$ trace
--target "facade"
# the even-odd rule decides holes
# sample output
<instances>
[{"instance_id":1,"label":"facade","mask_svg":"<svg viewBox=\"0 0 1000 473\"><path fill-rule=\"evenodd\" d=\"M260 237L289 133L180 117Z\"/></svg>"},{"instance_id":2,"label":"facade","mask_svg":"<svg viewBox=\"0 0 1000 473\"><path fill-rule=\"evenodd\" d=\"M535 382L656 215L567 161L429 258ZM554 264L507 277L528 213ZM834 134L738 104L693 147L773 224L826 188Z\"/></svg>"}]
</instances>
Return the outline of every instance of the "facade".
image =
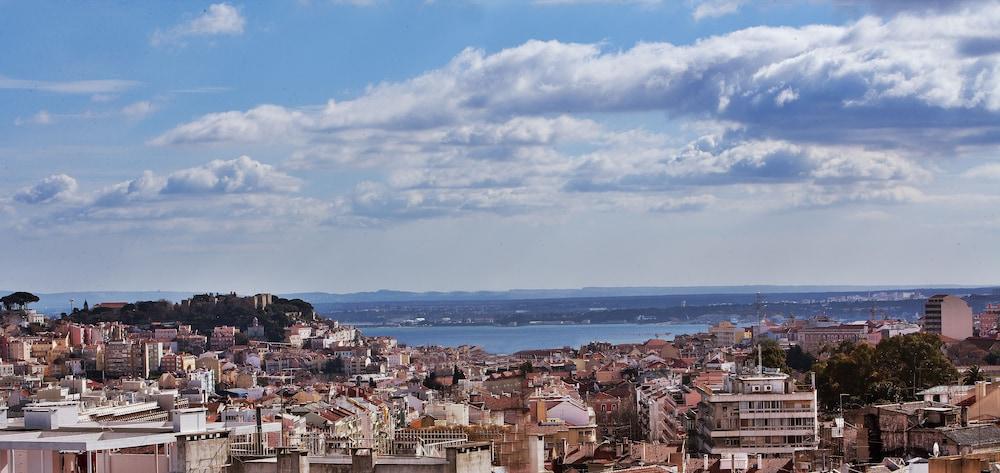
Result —
<instances>
[{"instance_id":1,"label":"facade","mask_svg":"<svg viewBox=\"0 0 1000 473\"><path fill-rule=\"evenodd\" d=\"M786 374L775 371L765 370L750 374L732 374L726 377L720 391L699 386L701 400L698 406L695 445L704 453L712 455L724 455L741 453L766 456L791 456L795 451L817 449L818 443L817 403L815 386L797 386L793 378Z\"/></svg>"},{"instance_id":2,"label":"facade","mask_svg":"<svg viewBox=\"0 0 1000 473\"><path fill-rule=\"evenodd\" d=\"M639 420L639 434L643 440L656 443L664 443L681 439L685 436L685 428L679 414L675 394L681 389L664 378L660 378L643 384L636 390L637 416Z\"/></svg>"},{"instance_id":3,"label":"facade","mask_svg":"<svg viewBox=\"0 0 1000 473\"><path fill-rule=\"evenodd\" d=\"M744 328L735 325L731 322L726 320L720 322L716 325L709 328L709 333L715 337L717 346L732 346L741 342L747 337Z\"/></svg>"},{"instance_id":4,"label":"facade","mask_svg":"<svg viewBox=\"0 0 1000 473\"><path fill-rule=\"evenodd\" d=\"M239 331L236 327L228 326L218 326L213 329L211 340L211 349L217 351L223 351L235 346L235 336Z\"/></svg>"},{"instance_id":5,"label":"facade","mask_svg":"<svg viewBox=\"0 0 1000 473\"><path fill-rule=\"evenodd\" d=\"M812 354L816 354L826 346L835 346L845 341L856 342L867 340L868 335L867 328L864 324L852 325L846 325L823 326L811 327L800 329L797 334L799 346L805 351Z\"/></svg>"},{"instance_id":6,"label":"facade","mask_svg":"<svg viewBox=\"0 0 1000 473\"><path fill-rule=\"evenodd\" d=\"M968 304L960 297L948 295L936 295L929 298L925 305L923 331L940 335L957 340L963 340L973 336L973 320L972 311Z\"/></svg>"},{"instance_id":7,"label":"facade","mask_svg":"<svg viewBox=\"0 0 1000 473\"><path fill-rule=\"evenodd\" d=\"M976 327L978 335L982 337L993 338L998 334L998 322L1000 322L1000 304L989 304L976 318Z\"/></svg>"}]
</instances>

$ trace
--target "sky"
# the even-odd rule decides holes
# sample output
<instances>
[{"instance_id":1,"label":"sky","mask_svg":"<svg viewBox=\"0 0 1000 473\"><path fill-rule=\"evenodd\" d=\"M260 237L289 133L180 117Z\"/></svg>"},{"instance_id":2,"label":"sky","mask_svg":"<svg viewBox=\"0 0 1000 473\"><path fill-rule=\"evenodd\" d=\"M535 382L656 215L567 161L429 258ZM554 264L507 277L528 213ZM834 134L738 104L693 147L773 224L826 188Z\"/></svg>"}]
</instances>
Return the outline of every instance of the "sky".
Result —
<instances>
[{"instance_id":1,"label":"sky","mask_svg":"<svg viewBox=\"0 0 1000 473\"><path fill-rule=\"evenodd\" d=\"M0 247L4 252L0 288L41 292L84 290L298 291L435 290L756 284L997 284L1000 251L1000 1L812 0L306 0L295 2L0 2Z\"/></svg>"}]
</instances>

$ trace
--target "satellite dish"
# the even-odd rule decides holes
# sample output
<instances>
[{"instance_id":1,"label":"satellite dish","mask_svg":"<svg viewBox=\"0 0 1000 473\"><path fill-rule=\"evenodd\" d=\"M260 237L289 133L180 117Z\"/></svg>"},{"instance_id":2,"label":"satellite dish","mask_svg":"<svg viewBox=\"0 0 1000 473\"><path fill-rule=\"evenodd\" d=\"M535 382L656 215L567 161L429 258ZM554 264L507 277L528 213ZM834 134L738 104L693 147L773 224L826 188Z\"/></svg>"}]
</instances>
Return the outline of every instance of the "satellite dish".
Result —
<instances>
[{"instance_id":1,"label":"satellite dish","mask_svg":"<svg viewBox=\"0 0 1000 473\"><path fill-rule=\"evenodd\" d=\"M939 456L940 454L940 448L938 443L936 441L933 446L933 455L935 458Z\"/></svg>"}]
</instances>

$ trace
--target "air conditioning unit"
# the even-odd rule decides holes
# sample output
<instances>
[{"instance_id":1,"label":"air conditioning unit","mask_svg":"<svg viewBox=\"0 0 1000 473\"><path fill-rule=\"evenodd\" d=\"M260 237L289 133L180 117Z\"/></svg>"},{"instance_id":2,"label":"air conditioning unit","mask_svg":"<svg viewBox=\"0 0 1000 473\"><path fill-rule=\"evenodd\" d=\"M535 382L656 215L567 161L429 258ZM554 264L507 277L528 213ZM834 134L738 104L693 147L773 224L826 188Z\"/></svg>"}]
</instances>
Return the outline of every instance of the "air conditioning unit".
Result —
<instances>
[{"instance_id":1,"label":"air conditioning unit","mask_svg":"<svg viewBox=\"0 0 1000 473\"><path fill-rule=\"evenodd\" d=\"M752 392L759 392L760 390L760 386L755 385L753 386L752 387Z\"/></svg>"},{"instance_id":2,"label":"air conditioning unit","mask_svg":"<svg viewBox=\"0 0 1000 473\"><path fill-rule=\"evenodd\" d=\"M772 386L770 385L765 385L764 387L764 391L772 391Z\"/></svg>"}]
</instances>

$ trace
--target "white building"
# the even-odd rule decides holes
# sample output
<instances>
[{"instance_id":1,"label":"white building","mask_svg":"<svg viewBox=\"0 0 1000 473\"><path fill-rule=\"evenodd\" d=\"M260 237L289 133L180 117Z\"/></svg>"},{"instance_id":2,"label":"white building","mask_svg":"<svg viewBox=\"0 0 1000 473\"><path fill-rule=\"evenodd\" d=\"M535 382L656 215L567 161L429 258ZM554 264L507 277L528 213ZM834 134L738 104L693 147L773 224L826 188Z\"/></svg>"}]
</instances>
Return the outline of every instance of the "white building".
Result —
<instances>
[{"instance_id":1,"label":"white building","mask_svg":"<svg viewBox=\"0 0 1000 473\"><path fill-rule=\"evenodd\" d=\"M696 445L704 454L723 455L742 453L769 456L791 456L795 451L816 449L818 445L817 400L815 386L797 386L794 379L788 375L777 371L765 370L749 374L733 374L728 376L720 390L700 387L701 400L698 409Z\"/></svg>"}]
</instances>

